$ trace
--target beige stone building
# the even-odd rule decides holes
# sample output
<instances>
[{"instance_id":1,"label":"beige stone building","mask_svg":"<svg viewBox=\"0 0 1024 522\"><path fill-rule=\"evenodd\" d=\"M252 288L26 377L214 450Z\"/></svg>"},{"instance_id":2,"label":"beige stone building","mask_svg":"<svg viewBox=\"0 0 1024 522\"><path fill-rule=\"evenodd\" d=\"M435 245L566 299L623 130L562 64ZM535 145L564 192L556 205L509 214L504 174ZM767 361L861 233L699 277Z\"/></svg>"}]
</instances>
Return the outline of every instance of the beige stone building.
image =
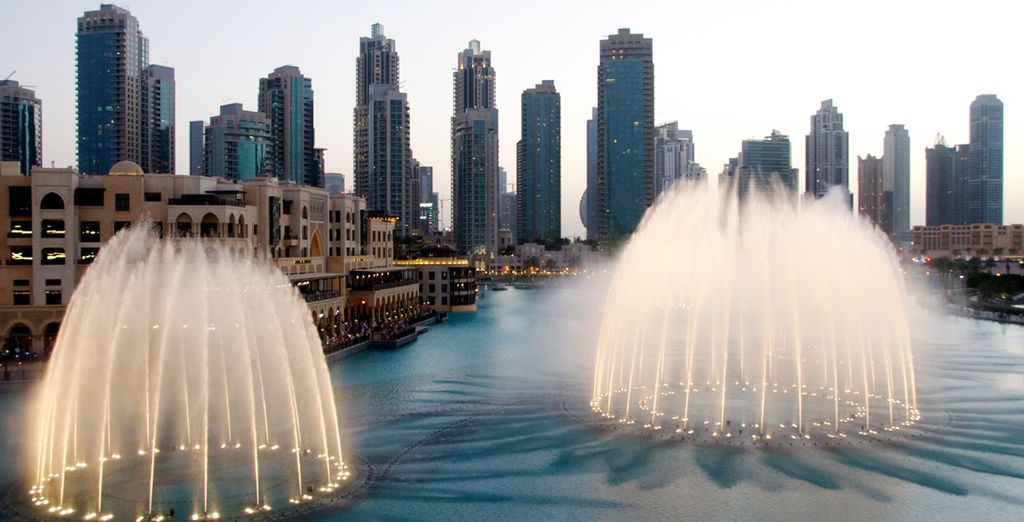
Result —
<instances>
[{"instance_id":1,"label":"beige stone building","mask_svg":"<svg viewBox=\"0 0 1024 522\"><path fill-rule=\"evenodd\" d=\"M913 239L913 252L917 255L926 255L934 258L945 257L986 257L1021 258L1024 254L1024 225L969 224L962 225L916 226L912 229Z\"/></svg>"},{"instance_id":2,"label":"beige stone building","mask_svg":"<svg viewBox=\"0 0 1024 522\"><path fill-rule=\"evenodd\" d=\"M272 178L253 178L240 183L212 177L146 174L133 162L120 162L105 176L84 176L69 168L57 169L35 168L30 176L19 175L17 163L0 163L0 338L5 344L46 354L52 347L64 312L77 284L102 246L123 228L148 223L164 237L200 237L221 242L232 249L269 259L285 272L309 304L313 318L327 346L337 341L353 312L346 278L351 270L388 267L392 264L394 220L369 216L364 199L349 195L330 197L324 189L281 183Z\"/></svg>"}]
</instances>

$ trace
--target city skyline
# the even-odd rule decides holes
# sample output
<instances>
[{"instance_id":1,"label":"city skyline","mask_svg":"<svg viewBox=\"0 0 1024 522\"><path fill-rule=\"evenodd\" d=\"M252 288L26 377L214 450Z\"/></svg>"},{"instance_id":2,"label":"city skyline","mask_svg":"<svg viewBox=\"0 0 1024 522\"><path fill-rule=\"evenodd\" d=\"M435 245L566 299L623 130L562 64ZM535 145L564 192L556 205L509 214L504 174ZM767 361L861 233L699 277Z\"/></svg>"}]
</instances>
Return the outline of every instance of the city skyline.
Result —
<instances>
[{"instance_id":1,"label":"city skyline","mask_svg":"<svg viewBox=\"0 0 1024 522\"><path fill-rule=\"evenodd\" d=\"M421 162L437 166L440 198L449 201L450 146L446 134L451 115L451 56L476 37L492 52L503 79L496 103L498 110L519 112L518 94L542 77L555 79L563 98L562 228L564 236L584 235L577 208L586 182L586 121L595 102L598 41L624 26L655 40L655 123L674 121L698 135L701 146L696 159L714 175L743 139L762 136L772 127L798 138L806 132L806 119L824 99L833 99L842 110L850 137L850 157L881 154L882 136L890 123L903 123L911 132L911 224L925 223L925 150L940 133L952 143L968 142L968 107L978 94L996 94L1006 105L1004 142L1019 143L1024 130L1015 116L1023 83L993 56L970 54L970 42L981 33L972 19L985 16L983 7L966 12L935 9L920 28L906 29L922 14L911 6L890 6L882 20L880 6L834 9L852 21L839 30L847 40L828 50L851 68L866 64L901 81L882 86L863 81L847 71L831 72L803 82L722 82L732 74L739 76L734 64L755 44L769 38L781 48L801 41L800 21L807 19L810 5L771 7L746 5L738 17L734 8L700 4L688 9L686 31L649 11L603 15L600 8L578 13L570 6L549 6L551 16L528 21L540 31L559 32L560 53L547 53L543 43L521 39L516 20L525 22L520 9L496 5L480 7L487 16L511 22L482 31L468 30L444 15L455 6L405 4L392 16L360 6L315 6L320 16L300 19L301 11L268 18L260 8L241 10L232 4L203 7L208 16L193 18L187 32L176 21L189 5L146 4L129 6L151 44L150 63L175 66L177 144L187 143L188 120L206 119L231 100L255 108L253 83L280 65L293 64L314 81L317 97L317 147L326 148L326 170L352 175L352 61L358 54L358 39L373 22L383 23L389 37L404 42L402 79L412 113L412 148ZM32 85L44 108L44 165L74 165L74 19L99 5L92 2L64 2L45 11L15 4L8 11L23 22L0 37L8 48L23 40L33 44L0 65L23 85ZM307 39L269 38L266 42L247 40L252 52L226 59L200 49L215 48L223 38L241 37L217 24L225 13L240 17L236 27L269 32L281 27L301 27ZM1024 222L1022 162L1011 146L1004 154L1004 223ZM879 31L893 33L904 47L905 60L891 60L889 44L856 39L856 20L871 21ZM934 65L971 56L971 74L960 75L953 81L928 73L909 75L908 71L942 70ZM504 125L500 133L500 165L513 171L517 125ZM1009 22L998 20L986 25L985 35L995 47L1009 47L1019 40L1006 24L1005 31L991 25ZM713 35L719 39L725 30L737 41L703 53L692 51ZM810 54L794 52L790 61L794 70L825 51L811 49ZM188 149L178 146L175 171L188 173ZM444 36L428 41L417 33L426 21ZM803 140L793 139L793 164L802 167ZM569 28L559 24L566 12L580 19ZM933 43L941 36L945 44L938 53ZM768 65L748 64L755 73Z\"/></svg>"}]
</instances>

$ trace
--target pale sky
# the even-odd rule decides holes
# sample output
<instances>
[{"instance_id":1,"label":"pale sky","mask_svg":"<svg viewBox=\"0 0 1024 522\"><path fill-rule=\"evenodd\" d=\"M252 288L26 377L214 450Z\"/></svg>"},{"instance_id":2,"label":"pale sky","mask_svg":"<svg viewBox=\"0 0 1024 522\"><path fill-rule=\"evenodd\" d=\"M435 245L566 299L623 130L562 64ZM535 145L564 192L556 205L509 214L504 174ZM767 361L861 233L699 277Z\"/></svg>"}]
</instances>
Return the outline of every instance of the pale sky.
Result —
<instances>
[{"instance_id":1,"label":"pale sky","mask_svg":"<svg viewBox=\"0 0 1024 522\"><path fill-rule=\"evenodd\" d=\"M284 63L296 65L314 81L317 146L326 148L327 172L343 172L352 187L352 114L355 98L355 65L359 37L369 35L371 23L382 22L385 36L395 39L400 58L402 86L410 102L413 152L422 164L434 166L436 189L446 201L450 193L449 120L452 108L452 72L458 53L475 37L490 52L497 75L497 103L500 114L500 162L514 178L521 91L552 78L562 97L562 233L567 237L585 234L577 210L586 180L586 122L595 103L599 40L625 26L654 39L656 122L679 121L680 127L694 130L697 160L715 177L745 138L762 137L777 129L790 136L803 191L804 137L821 100L832 98L842 113L850 135L852 191L856 193L856 155L881 155L884 132L890 123L906 124L912 139L912 224L924 224L925 151L941 132L950 144L968 142L968 106L977 94L993 93L1005 103L1004 222L1024 223L1024 112L1024 77L1018 55L1024 45L1017 5L1009 1L746 1L602 2L504 1L484 2L202 1L180 0L121 3L134 13L150 43L150 62L175 67L177 94L177 172L188 173L188 122L216 115L221 104L238 101L255 111L259 79ZM0 79L17 70L12 79L33 87L43 102L44 164L75 165L75 34L77 17L100 2L0 0Z\"/></svg>"}]
</instances>

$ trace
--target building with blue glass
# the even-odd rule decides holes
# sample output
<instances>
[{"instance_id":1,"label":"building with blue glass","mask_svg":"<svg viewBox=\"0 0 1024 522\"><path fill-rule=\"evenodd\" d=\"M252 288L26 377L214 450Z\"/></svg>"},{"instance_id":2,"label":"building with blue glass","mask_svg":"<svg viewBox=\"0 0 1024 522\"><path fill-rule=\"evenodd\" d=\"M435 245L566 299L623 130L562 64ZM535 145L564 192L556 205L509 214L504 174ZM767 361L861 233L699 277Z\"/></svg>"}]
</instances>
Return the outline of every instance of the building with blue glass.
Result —
<instances>
[{"instance_id":1,"label":"building with blue glass","mask_svg":"<svg viewBox=\"0 0 1024 522\"><path fill-rule=\"evenodd\" d=\"M315 150L314 121L314 99L311 79L303 76L299 68L290 64L278 68L265 78L260 78L258 104L258 110L265 114L271 125L272 142L269 153L270 174L282 181L289 181L298 185L323 186L322 174Z\"/></svg>"},{"instance_id":2,"label":"building with blue glass","mask_svg":"<svg viewBox=\"0 0 1024 522\"><path fill-rule=\"evenodd\" d=\"M114 164L123 160L133 161L149 172L172 172L174 168L174 80L173 68L149 65L149 41L142 33L137 19L126 9L110 4L101 4L100 9L86 12L78 20L76 40L77 129L78 171L85 174L106 175Z\"/></svg>"},{"instance_id":3,"label":"building with blue glass","mask_svg":"<svg viewBox=\"0 0 1024 522\"><path fill-rule=\"evenodd\" d=\"M1003 225L1003 121L1004 109L1003 104L994 94L978 95L970 106L970 127L969 174L967 182L966 222Z\"/></svg>"},{"instance_id":4,"label":"building with blue glass","mask_svg":"<svg viewBox=\"0 0 1024 522\"><path fill-rule=\"evenodd\" d=\"M781 194L795 195L798 190L798 169L792 168L791 157L791 144L789 138L774 129L771 134L763 139L749 139L742 142L741 151L738 157L730 160L730 164L726 168L727 179L741 202L745 201L751 192L775 194L781 190Z\"/></svg>"},{"instance_id":5,"label":"building with blue glass","mask_svg":"<svg viewBox=\"0 0 1024 522\"><path fill-rule=\"evenodd\" d=\"M604 243L613 243L626 239L638 226L646 210L656 200L655 177L654 72L652 40L621 28L617 33L600 42L600 60L598 68L597 151L597 241Z\"/></svg>"},{"instance_id":6,"label":"building with blue glass","mask_svg":"<svg viewBox=\"0 0 1024 522\"><path fill-rule=\"evenodd\" d=\"M911 160L909 131L901 124L891 124L884 137L883 170L883 213L880 228L895 241L910 241L910 166Z\"/></svg>"},{"instance_id":7,"label":"building with blue glass","mask_svg":"<svg viewBox=\"0 0 1024 522\"><path fill-rule=\"evenodd\" d=\"M495 72L492 66L490 51L481 50L479 41L473 39L467 48L458 54L458 68L453 74L454 97L452 127L452 224L457 249L464 254L487 256L494 256L498 248L499 197L498 154L498 112L495 106Z\"/></svg>"},{"instance_id":8,"label":"building with blue glass","mask_svg":"<svg viewBox=\"0 0 1024 522\"><path fill-rule=\"evenodd\" d=\"M140 166L148 173L173 173L175 169L175 91L174 68L158 65L147 65L143 77L143 115L145 119L141 127L143 152Z\"/></svg>"},{"instance_id":9,"label":"building with blue glass","mask_svg":"<svg viewBox=\"0 0 1024 522\"><path fill-rule=\"evenodd\" d=\"M533 88L524 90L521 96L521 138L517 145L517 242L558 242L561 238L561 144L560 140L561 122L561 111L560 96L552 80L545 80Z\"/></svg>"},{"instance_id":10,"label":"building with blue glass","mask_svg":"<svg viewBox=\"0 0 1024 522\"><path fill-rule=\"evenodd\" d=\"M221 106L219 115L211 117L209 124L203 133L205 139L204 148L202 174L237 181L243 181L251 178L270 176L271 169L269 154L273 144L270 122L264 113L244 110L242 104L236 103Z\"/></svg>"},{"instance_id":11,"label":"building with blue glass","mask_svg":"<svg viewBox=\"0 0 1024 522\"><path fill-rule=\"evenodd\" d=\"M19 172L24 175L30 175L32 167L42 166L42 104L33 91L20 85L16 80L0 80L0 161L18 163Z\"/></svg>"}]
</instances>

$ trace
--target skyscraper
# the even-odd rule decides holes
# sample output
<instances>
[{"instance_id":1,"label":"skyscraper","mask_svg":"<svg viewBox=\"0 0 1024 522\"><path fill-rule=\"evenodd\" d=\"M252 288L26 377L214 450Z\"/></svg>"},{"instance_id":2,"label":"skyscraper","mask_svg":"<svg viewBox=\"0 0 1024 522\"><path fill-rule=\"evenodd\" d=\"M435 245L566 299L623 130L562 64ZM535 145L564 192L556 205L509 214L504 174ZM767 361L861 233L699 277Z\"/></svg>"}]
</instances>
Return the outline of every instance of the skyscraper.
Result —
<instances>
[{"instance_id":1,"label":"skyscraper","mask_svg":"<svg viewBox=\"0 0 1024 522\"><path fill-rule=\"evenodd\" d=\"M146 173L173 173L175 169L175 91L174 68L158 65L148 65L144 71L143 92L143 122L141 126L143 151L140 165Z\"/></svg>"},{"instance_id":2,"label":"skyscraper","mask_svg":"<svg viewBox=\"0 0 1024 522\"><path fill-rule=\"evenodd\" d=\"M319 175L319 168L314 148L314 95L311 84L311 79L304 77L297 66L286 65L276 69L267 77L259 80L258 110L265 114L271 125L271 146L269 152L270 173L280 180L302 185L323 186L323 181Z\"/></svg>"},{"instance_id":3,"label":"skyscraper","mask_svg":"<svg viewBox=\"0 0 1024 522\"><path fill-rule=\"evenodd\" d=\"M384 37L381 24L373 24L370 37L360 37L356 79L356 105L354 109L354 169L356 193L366 198L368 210L383 212L398 217L396 234L401 236L420 231L420 208L419 177L414 167L410 143L410 126L407 96L399 89L399 59L394 40Z\"/></svg>"},{"instance_id":4,"label":"skyscraper","mask_svg":"<svg viewBox=\"0 0 1024 522\"><path fill-rule=\"evenodd\" d=\"M77 21L77 137L78 171L86 174L105 175L117 161L130 160L142 165L149 162L144 161L143 129L148 123L143 95L148 61L148 39L143 36L137 19L127 10L111 4L102 4L99 10L85 12Z\"/></svg>"},{"instance_id":5,"label":"skyscraper","mask_svg":"<svg viewBox=\"0 0 1024 522\"><path fill-rule=\"evenodd\" d=\"M677 122L670 122L656 127L655 149L655 169L656 191L659 195L669 189L676 180L683 178L690 179L700 177L702 170L694 161L694 147L692 130L679 130Z\"/></svg>"},{"instance_id":6,"label":"skyscraper","mask_svg":"<svg viewBox=\"0 0 1024 522\"><path fill-rule=\"evenodd\" d=\"M956 149L946 146L945 141L940 138L933 147L926 150L926 226L933 226L947 224L957 224L959 218L956 206L957 194L957 188L955 168L956 164Z\"/></svg>"},{"instance_id":7,"label":"skyscraper","mask_svg":"<svg viewBox=\"0 0 1024 522\"><path fill-rule=\"evenodd\" d=\"M244 110L242 104L236 103L221 106L219 115L210 118L210 122L203 133L205 137L203 175L211 176L240 181L256 177L269 176L271 171L270 154L273 144L270 121L264 113Z\"/></svg>"},{"instance_id":8,"label":"skyscraper","mask_svg":"<svg viewBox=\"0 0 1024 522\"><path fill-rule=\"evenodd\" d=\"M42 165L42 123L41 102L32 90L21 86L14 80L0 80L0 161L19 162L19 171L25 175L30 175L32 167Z\"/></svg>"},{"instance_id":9,"label":"skyscraper","mask_svg":"<svg viewBox=\"0 0 1024 522\"><path fill-rule=\"evenodd\" d=\"M749 139L742 142L741 151L736 161L730 160L730 164L726 169L726 175L732 177L731 182L735 184L735 189L740 201L744 201L752 190L773 193L776 180L787 194L795 194L798 190L798 169L792 168L791 155L791 144L789 138L774 129L771 134L763 139Z\"/></svg>"},{"instance_id":10,"label":"skyscraper","mask_svg":"<svg viewBox=\"0 0 1024 522\"><path fill-rule=\"evenodd\" d=\"M597 227L598 197L597 136L598 109L594 106L591 117L586 123L587 133L587 184L581 204L581 214L586 230L587 239L593 241L597 239L598 232Z\"/></svg>"},{"instance_id":11,"label":"skyscraper","mask_svg":"<svg viewBox=\"0 0 1024 522\"><path fill-rule=\"evenodd\" d=\"M910 224L910 140L908 132L902 124L894 124L889 126L884 139L883 172L884 213L881 228L895 240L901 241L909 240Z\"/></svg>"},{"instance_id":12,"label":"skyscraper","mask_svg":"<svg viewBox=\"0 0 1024 522\"><path fill-rule=\"evenodd\" d=\"M204 122L201 120L189 121L189 175L203 175L204 153L205 142L204 137Z\"/></svg>"},{"instance_id":13,"label":"skyscraper","mask_svg":"<svg viewBox=\"0 0 1024 522\"><path fill-rule=\"evenodd\" d=\"M417 165L416 169L419 179L419 224L420 232L424 235L437 233L439 229L439 207L438 195L433 189L433 166Z\"/></svg>"},{"instance_id":14,"label":"skyscraper","mask_svg":"<svg viewBox=\"0 0 1024 522\"><path fill-rule=\"evenodd\" d=\"M1004 111L1003 104L994 94L978 95L970 107L970 168L968 180L967 223L986 223L1002 225L1003 221L1003 117Z\"/></svg>"},{"instance_id":15,"label":"skyscraper","mask_svg":"<svg viewBox=\"0 0 1024 522\"><path fill-rule=\"evenodd\" d=\"M852 209L852 195L849 190L849 136L843 127L843 116L830 99L822 101L819 111L811 117L811 131L806 137L806 193L818 198L823 197L833 187L841 187L844 195Z\"/></svg>"},{"instance_id":16,"label":"skyscraper","mask_svg":"<svg viewBox=\"0 0 1024 522\"><path fill-rule=\"evenodd\" d=\"M517 145L517 214L518 242L553 242L561 239L561 113L560 96L552 80L545 80L533 88L524 90L521 96L521 138Z\"/></svg>"},{"instance_id":17,"label":"skyscraper","mask_svg":"<svg viewBox=\"0 0 1024 522\"><path fill-rule=\"evenodd\" d=\"M597 77L598 93L597 128L597 239L601 242L614 242L625 239L636 229L645 211L655 201L654 110L654 72L652 40L620 28L617 34L611 35L600 42L600 58Z\"/></svg>"},{"instance_id":18,"label":"skyscraper","mask_svg":"<svg viewBox=\"0 0 1024 522\"><path fill-rule=\"evenodd\" d=\"M341 173L325 173L324 177L325 183L325 187L331 196L339 196L345 193L345 176Z\"/></svg>"},{"instance_id":19,"label":"skyscraper","mask_svg":"<svg viewBox=\"0 0 1024 522\"><path fill-rule=\"evenodd\" d=\"M458 68L453 74L452 163L452 221L457 249L463 253L493 255L498 249L498 112L495 106L495 72L492 66L490 51L481 50L479 41L471 40L467 49L458 54Z\"/></svg>"},{"instance_id":20,"label":"skyscraper","mask_svg":"<svg viewBox=\"0 0 1024 522\"><path fill-rule=\"evenodd\" d=\"M877 226L881 227L884 220L885 210L885 196L883 188L883 160L869 154L866 158L858 158L858 198L859 212Z\"/></svg>"}]
</instances>

